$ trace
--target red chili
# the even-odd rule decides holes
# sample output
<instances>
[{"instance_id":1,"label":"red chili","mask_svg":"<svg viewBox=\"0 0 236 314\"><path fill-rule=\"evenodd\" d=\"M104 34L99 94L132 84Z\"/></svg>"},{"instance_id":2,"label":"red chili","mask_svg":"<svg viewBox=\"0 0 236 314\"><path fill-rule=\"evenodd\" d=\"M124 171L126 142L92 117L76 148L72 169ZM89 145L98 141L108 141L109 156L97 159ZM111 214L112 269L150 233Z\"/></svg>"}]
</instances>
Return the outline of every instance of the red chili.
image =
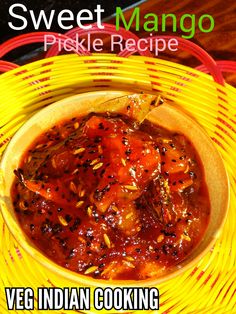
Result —
<instances>
[{"instance_id":1,"label":"red chili","mask_svg":"<svg viewBox=\"0 0 236 314\"><path fill-rule=\"evenodd\" d=\"M12 196L14 207L23 230L46 255L57 263L76 272L103 279L145 279L151 277L158 277L186 258L202 238L209 220L210 204L202 166L197 153L191 143L182 135L173 133L146 122L139 127L126 117L105 115L90 115L83 118L74 118L69 121L63 121L40 136L23 155L20 168L15 171L17 176L12 187Z\"/></svg>"}]
</instances>

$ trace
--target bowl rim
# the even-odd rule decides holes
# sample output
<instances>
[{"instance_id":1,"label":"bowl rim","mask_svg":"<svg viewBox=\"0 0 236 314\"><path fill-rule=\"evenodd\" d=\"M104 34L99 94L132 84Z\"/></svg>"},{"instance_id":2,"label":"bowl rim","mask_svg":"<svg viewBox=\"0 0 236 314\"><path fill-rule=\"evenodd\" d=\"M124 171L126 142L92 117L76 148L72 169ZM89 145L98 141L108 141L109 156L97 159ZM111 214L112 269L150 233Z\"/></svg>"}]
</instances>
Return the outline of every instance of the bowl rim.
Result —
<instances>
[{"instance_id":1,"label":"bowl rim","mask_svg":"<svg viewBox=\"0 0 236 314\"><path fill-rule=\"evenodd\" d=\"M125 280L97 279L72 271L61 266L54 262L33 245L30 240L25 234L19 225L19 224L7 208L5 201L6 198L0 192L0 209L4 220L11 234L20 246L37 262L49 270L67 280L88 286L96 287L100 286L101 287L132 287L155 286L174 278L193 267L195 265L207 254L214 244L221 231L226 219L229 206L230 193L229 184L229 177L224 165L225 174L227 179L227 186L223 188L227 189L227 200L225 207L224 215L221 220L221 222L217 230L215 230L211 240L207 246L196 257L182 266L180 265L185 262L175 265L175 269L157 278L151 278L139 280ZM11 148L18 139L25 131L28 127L32 126L32 121L43 115L62 104L66 101L74 101L79 102L81 97L92 96L96 93L96 96L107 94L127 95L132 93L126 91L112 90L108 90L104 91L96 91L83 93L64 98L49 105L41 109L28 119L16 132L7 146L0 161L0 170L1 172L7 160L7 157ZM187 118L191 120L194 124L198 124L194 119L178 108L174 109ZM204 129L199 125L205 136L209 137ZM4 174L1 173L2 179L4 180ZM218 150L217 151L220 157L221 156Z\"/></svg>"}]
</instances>

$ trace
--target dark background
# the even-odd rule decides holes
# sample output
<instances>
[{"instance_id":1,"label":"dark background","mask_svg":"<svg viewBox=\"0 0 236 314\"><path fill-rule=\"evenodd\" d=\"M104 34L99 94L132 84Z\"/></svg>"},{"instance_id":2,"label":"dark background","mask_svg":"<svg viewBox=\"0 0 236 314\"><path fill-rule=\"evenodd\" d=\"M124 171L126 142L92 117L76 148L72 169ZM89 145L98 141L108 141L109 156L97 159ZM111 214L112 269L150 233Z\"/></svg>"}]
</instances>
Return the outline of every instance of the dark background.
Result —
<instances>
[{"instance_id":1,"label":"dark background","mask_svg":"<svg viewBox=\"0 0 236 314\"><path fill-rule=\"evenodd\" d=\"M116 6L121 6L125 12L124 14L127 21L132 15L133 9L126 9L137 4L140 8L141 22L140 31L136 32L133 25L130 30L134 32L140 37L145 37L149 34L142 29L145 14L152 12L159 16L163 13L174 13L179 21L182 15L187 13L196 15L196 22L202 14L211 14L215 21L215 26L213 31L209 33L201 33L196 24L196 32L194 37L189 40L200 46L212 56L215 61L219 60L236 61L236 0L210 0L206 1L186 0L179 1L161 0L102 0L98 1L90 0L33 0L29 1L19 0L0 0L0 43L12 37L20 34L20 32L11 30L8 24L9 18L8 11L11 4L18 3L24 4L28 10L33 9L36 15L41 8L48 12L54 8L57 14L64 9L71 9L75 14L80 10L86 8L93 10L99 3L105 10L103 16L105 22L115 24L115 19L111 17L114 14ZM12 52L4 56L4 60L14 61L18 64L23 64L40 58L40 48L42 44L36 45L29 45L16 49ZM188 52L180 50L176 53L170 52L168 50L157 56L160 58L183 64L191 67L195 67L201 64L199 60ZM224 73L228 83L236 86L236 75L233 73ZM167 28L166 35L174 36L170 18L167 24ZM56 31L61 32L56 23L52 26L52 31ZM32 26L28 25L24 32L25 33L33 31ZM177 36L182 36L181 32L178 26ZM160 30L156 35L163 35ZM39 51L34 49L39 47Z\"/></svg>"},{"instance_id":2,"label":"dark background","mask_svg":"<svg viewBox=\"0 0 236 314\"><path fill-rule=\"evenodd\" d=\"M55 18L59 12L64 9L68 9L72 11L76 14L79 10L83 9L87 9L92 10L96 8L97 4L100 4L105 11L102 17L107 17L113 14L115 11L116 6L120 6L123 8L127 7L138 2L137 0L101 0L97 1L91 0L53 0L34 0L30 1L16 0L11 1L7 0L0 0L0 42L4 41L9 38L20 34L21 33L26 33L34 30L32 24L28 23L28 27L23 32L17 31L12 30L8 25L9 20L15 20L8 14L9 8L12 4L19 3L24 4L28 10L34 10L36 17L39 11L43 9L46 13L53 9L55 10ZM61 31L57 26L57 22L54 26L52 31ZM27 17L28 12L24 12L24 17L28 18ZM43 28L39 29L43 31L47 29L42 27ZM20 8L19 14L23 11ZM76 26L76 22L74 25Z\"/></svg>"},{"instance_id":3,"label":"dark background","mask_svg":"<svg viewBox=\"0 0 236 314\"><path fill-rule=\"evenodd\" d=\"M97 4L100 4L105 11L102 15L103 18L107 18L114 14L117 6L119 6L124 9L132 5L141 2L136 0L101 0L97 1L91 0L47 0L34 0L30 1L16 0L11 1L7 0L0 0L0 43L1 43L8 39L21 34L30 32L35 31L31 22L31 18L29 18L28 26L22 31L17 31L13 30L9 27L8 22L11 21L16 25L17 19L15 19L9 15L9 8L12 4L19 3L23 4L27 7L28 11L33 10L36 16L38 15L39 11L43 9L46 13L51 11L53 8L55 11L55 23L50 31L57 32L63 32L58 26L56 21L56 17L59 12L64 9L68 9L72 11L75 16L80 10L84 9L88 9L92 11L96 8ZM31 46L33 45L29 46L25 46L7 55L6 59L12 61L20 55L27 53L33 49L37 48L39 45ZM20 8L19 14L24 16L26 19L29 14L27 11L21 14L22 10ZM42 27L37 31L46 31L46 27ZM14 12L18 13L18 11L15 8ZM75 21L74 26L77 26Z\"/></svg>"}]
</instances>

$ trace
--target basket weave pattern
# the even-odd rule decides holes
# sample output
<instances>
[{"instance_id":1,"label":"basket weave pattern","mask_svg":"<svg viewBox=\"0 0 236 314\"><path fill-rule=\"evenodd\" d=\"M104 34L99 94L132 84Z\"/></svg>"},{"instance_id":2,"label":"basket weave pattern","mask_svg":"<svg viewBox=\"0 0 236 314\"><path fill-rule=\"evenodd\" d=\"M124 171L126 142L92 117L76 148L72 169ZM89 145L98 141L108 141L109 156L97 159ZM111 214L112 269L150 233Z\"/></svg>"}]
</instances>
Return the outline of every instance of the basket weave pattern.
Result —
<instances>
[{"instance_id":1,"label":"basket weave pattern","mask_svg":"<svg viewBox=\"0 0 236 314\"><path fill-rule=\"evenodd\" d=\"M129 56L126 52L121 55L107 54L96 54L86 53L80 56L75 54L56 56L58 52L54 46L47 54L48 59L43 59L21 67L5 61L0 61L0 71L5 73L0 76L0 153L2 153L10 139L23 123L37 111L50 104L66 97L85 92L105 89L112 90L142 91L161 94L198 121L211 137L222 156L228 173L231 184L230 208L225 225L216 243L210 252L192 269L173 279L160 285L160 313L164 314L171 313L195 314L236 313L236 211L236 133L235 129L236 119L236 108L235 104L236 94L236 89L224 82L222 72L227 71L234 72L236 67L234 62L216 62L194 44L187 45L183 40L180 47L187 50L200 59L201 63L198 69L194 69L164 60L153 58L149 55ZM74 284L57 276L37 263L33 258L23 251L11 234L0 215L0 267L1 271L0 308L0 313L7 313L4 287L32 287L36 291L38 286L45 286L70 287ZM23 43L33 42L32 34L20 36L14 41L3 44L0 48L0 57L4 56L7 52ZM34 41L42 41L43 34L41 33L34 37ZM114 32L114 26L106 26L106 32ZM65 36L73 38L75 31L71 32ZM0 185L3 178L0 172ZM94 33L99 31L94 27ZM27 38L32 41L23 41ZM126 34L127 39L131 34Z\"/></svg>"}]
</instances>

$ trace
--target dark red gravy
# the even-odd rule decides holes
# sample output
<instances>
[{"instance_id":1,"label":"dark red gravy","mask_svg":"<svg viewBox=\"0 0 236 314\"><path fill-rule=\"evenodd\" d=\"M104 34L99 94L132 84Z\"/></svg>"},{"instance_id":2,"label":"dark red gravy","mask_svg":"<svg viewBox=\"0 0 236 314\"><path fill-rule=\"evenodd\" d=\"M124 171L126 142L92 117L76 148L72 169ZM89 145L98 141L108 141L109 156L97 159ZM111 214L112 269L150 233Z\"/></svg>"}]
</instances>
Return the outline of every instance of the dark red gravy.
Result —
<instances>
[{"instance_id":1,"label":"dark red gravy","mask_svg":"<svg viewBox=\"0 0 236 314\"><path fill-rule=\"evenodd\" d=\"M125 117L106 114L100 115L91 114L82 118L74 118L69 121L62 121L36 139L24 154L19 169L15 170L16 178L11 190L14 207L22 229L40 250L53 261L73 271L96 278L109 279L131 279L138 280L160 276L185 259L201 240L208 225L210 213L210 203L202 166L197 153L192 145L185 136L168 131L146 122L139 127Z\"/></svg>"}]
</instances>

